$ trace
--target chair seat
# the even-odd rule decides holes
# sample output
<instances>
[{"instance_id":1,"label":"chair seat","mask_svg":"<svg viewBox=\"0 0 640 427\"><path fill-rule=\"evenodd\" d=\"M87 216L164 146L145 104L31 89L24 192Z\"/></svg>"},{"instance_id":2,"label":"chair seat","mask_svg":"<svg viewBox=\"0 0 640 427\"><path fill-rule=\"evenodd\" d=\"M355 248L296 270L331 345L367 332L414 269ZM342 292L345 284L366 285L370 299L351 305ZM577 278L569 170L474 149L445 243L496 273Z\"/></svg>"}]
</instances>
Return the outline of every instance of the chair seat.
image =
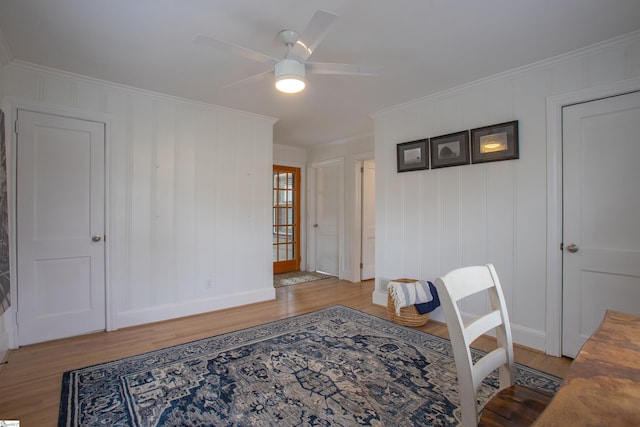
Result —
<instances>
[{"instance_id":1,"label":"chair seat","mask_svg":"<svg viewBox=\"0 0 640 427\"><path fill-rule=\"evenodd\" d=\"M530 426L544 410L551 400L553 396L543 391L524 386L514 385L501 390L484 406L478 426L487 427L524 426Z\"/></svg>"}]
</instances>

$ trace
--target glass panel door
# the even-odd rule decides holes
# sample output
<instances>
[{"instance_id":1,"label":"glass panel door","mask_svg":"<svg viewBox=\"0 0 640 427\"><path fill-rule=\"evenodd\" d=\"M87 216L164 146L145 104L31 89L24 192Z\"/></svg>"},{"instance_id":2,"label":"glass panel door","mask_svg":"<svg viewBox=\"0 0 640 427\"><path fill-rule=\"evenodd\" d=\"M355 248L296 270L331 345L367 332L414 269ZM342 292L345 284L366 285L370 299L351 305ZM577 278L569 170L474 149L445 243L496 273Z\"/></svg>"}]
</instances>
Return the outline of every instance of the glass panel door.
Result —
<instances>
[{"instance_id":1,"label":"glass panel door","mask_svg":"<svg viewBox=\"0 0 640 427\"><path fill-rule=\"evenodd\" d=\"M299 225L300 221L300 169L291 167L279 166L274 165L272 182L273 186L273 263L274 273L280 273L299 270L300 262L300 229Z\"/></svg>"}]
</instances>

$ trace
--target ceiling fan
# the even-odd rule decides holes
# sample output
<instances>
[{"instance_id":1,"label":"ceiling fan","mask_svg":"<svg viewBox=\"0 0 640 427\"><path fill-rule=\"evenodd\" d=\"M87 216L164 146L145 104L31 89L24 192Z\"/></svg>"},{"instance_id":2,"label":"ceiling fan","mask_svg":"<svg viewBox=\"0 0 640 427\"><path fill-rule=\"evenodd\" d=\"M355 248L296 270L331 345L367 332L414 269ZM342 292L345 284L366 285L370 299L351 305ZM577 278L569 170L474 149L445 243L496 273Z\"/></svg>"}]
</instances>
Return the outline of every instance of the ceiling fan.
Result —
<instances>
[{"instance_id":1,"label":"ceiling fan","mask_svg":"<svg viewBox=\"0 0 640 427\"><path fill-rule=\"evenodd\" d=\"M300 34L293 30L286 29L279 32L278 37L287 48L287 52L284 58L276 58L221 40L210 37L203 34L197 34L194 38L194 42L226 50L252 60L266 64L270 66L269 70L232 83L225 86L227 87L263 77L274 72L275 78L275 86L279 91L287 93L296 93L302 91L306 85L306 73L360 76L378 76L379 67L348 64L307 62L308 59L326 35L338 16L319 9L314 15L304 31Z\"/></svg>"}]
</instances>

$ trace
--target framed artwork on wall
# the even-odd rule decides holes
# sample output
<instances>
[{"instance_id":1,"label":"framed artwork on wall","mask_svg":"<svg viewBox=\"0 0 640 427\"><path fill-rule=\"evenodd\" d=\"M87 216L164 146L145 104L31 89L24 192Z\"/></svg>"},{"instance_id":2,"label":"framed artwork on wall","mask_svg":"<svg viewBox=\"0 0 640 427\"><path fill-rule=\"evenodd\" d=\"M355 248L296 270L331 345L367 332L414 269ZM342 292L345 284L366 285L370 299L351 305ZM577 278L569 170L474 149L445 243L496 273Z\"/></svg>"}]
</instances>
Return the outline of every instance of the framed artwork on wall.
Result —
<instances>
[{"instance_id":1,"label":"framed artwork on wall","mask_svg":"<svg viewBox=\"0 0 640 427\"><path fill-rule=\"evenodd\" d=\"M463 131L436 137L430 139L431 165L431 169L453 166L470 164L469 149L469 131Z\"/></svg>"},{"instance_id":2,"label":"framed artwork on wall","mask_svg":"<svg viewBox=\"0 0 640 427\"><path fill-rule=\"evenodd\" d=\"M518 120L510 122L472 129L471 133L472 163L477 163L515 159L519 158Z\"/></svg>"},{"instance_id":3,"label":"framed artwork on wall","mask_svg":"<svg viewBox=\"0 0 640 427\"><path fill-rule=\"evenodd\" d=\"M429 156L427 148L428 144L428 139L424 139L397 144L397 171L402 172L427 169L429 168Z\"/></svg>"}]
</instances>

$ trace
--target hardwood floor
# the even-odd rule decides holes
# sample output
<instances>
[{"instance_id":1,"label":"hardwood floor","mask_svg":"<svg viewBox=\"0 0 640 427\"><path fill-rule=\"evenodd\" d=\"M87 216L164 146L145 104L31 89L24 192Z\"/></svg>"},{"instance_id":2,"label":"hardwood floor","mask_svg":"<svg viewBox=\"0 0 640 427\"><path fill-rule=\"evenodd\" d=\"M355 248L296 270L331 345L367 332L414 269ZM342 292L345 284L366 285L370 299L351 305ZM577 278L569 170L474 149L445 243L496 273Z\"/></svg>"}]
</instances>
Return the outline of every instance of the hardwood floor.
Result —
<instances>
[{"instance_id":1,"label":"hardwood floor","mask_svg":"<svg viewBox=\"0 0 640 427\"><path fill-rule=\"evenodd\" d=\"M0 366L0 420L16 419L21 421L21 427L41 426L55 426L57 422L62 374L66 371L130 356L223 333L257 325L339 304L351 307L387 319L386 308L371 303L374 281L355 283L331 279L276 289L276 300L173 320L128 328L112 332L103 332L22 347L9 353L6 364ZM540 352L517 346L515 350L517 362L563 377L571 363L571 359L547 356ZM447 337L446 324L430 321L420 329L438 336ZM482 337L476 343L477 347L487 351L492 347L493 339Z\"/></svg>"}]
</instances>

